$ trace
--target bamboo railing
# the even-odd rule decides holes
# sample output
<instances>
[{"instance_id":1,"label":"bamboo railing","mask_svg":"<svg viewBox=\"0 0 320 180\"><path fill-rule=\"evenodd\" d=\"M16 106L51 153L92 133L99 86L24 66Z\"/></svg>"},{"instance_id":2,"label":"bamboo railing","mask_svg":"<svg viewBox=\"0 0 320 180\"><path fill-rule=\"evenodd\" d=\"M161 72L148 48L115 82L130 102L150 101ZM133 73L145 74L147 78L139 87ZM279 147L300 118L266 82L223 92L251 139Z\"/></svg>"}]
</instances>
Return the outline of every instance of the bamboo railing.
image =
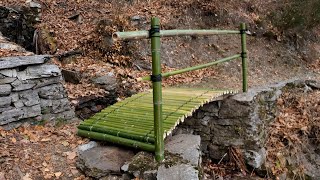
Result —
<instances>
[{"instance_id":1,"label":"bamboo railing","mask_svg":"<svg viewBox=\"0 0 320 180\"><path fill-rule=\"evenodd\" d=\"M172 130L177 124L172 127L171 121L167 122L163 122L163 115L169 116L163 113L162 100L162 78L200 69L230 61L241 57L242 61L242 80L243 78L242 88L243 92L246 92L248 88L247 83L247 60L246 37L246 25L242 22L239 30L160 30L160 22L158 18L154 17L151 20L151 29L147 31L115 32L112 37L114 41L142 39L151 39L152 65L152 75L143 77L136 79L139 81L145 80L152 81L153 87L153 107L149 106L142 106L137 109L145 110L143 111L153 108L153 130L149 131L148 136L145 136L146 129L142 127L137 127L141 121L132 122L131 124L138 128L127 128L126 133L121 131L122 125L122 119L130 120L130 114L126 114L116 115L122 117L112 117L115 119L107 123L100 122L98 123L94 120L90 121L90 119L80 125L79 135L90 137L100 140L106 140L133 147L139 147L147 151L155 152L156 161L163 161L164 157L164 133L164 128ZM223 34L241 34L241 53L228 57L205 64L169 72L163 73L161 72L160 51L160 41L161 37L188 36L199 36L220 35ZM171 118L176 118L188 112L187 110L178 110L182 112L175 112L178 114ZM141 116L142 120L146 116L150 117L145 113L134 112L136 116ZM108 123L111 123L112 127L105 128ZM122 107L121 103L119 103L122 109L129 108L131 107ZM170 107L166 107L165 112L169 110ZM131 106L136 108L135 104L132 104ZM109 107L109 111L113 111L113 109ZM118 108L116 105L114 108ZM191 105L190 108L194 108ZM128 121L123 121L124 123Z\"/></svg>"}]
</instances>

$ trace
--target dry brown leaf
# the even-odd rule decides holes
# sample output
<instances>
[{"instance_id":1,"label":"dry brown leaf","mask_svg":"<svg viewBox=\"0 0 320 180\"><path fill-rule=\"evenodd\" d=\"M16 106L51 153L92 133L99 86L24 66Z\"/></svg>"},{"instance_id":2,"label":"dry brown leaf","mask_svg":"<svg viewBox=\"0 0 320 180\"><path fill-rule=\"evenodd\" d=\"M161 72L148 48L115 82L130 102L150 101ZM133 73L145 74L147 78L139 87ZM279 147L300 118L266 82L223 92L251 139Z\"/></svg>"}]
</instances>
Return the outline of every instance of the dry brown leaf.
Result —
<instances>
[{"instance_id":1,"label":"dry brown leaf","mask_svg":"<svg viewBox=\"0 0 320 180\"><path fill-rule=\"evenodd\" d=\"M55 177L59 178L62 174L62 172L58 172L54 173Z\"/></svg>"},{"instance_id":2,"label":"dry brown leaf","mask_svg":"<svg viewBox=\"0 0 320 180\"><path fill-rule=\"evenodd\" d=\"M61 144L66 147L70 145L69 144L67 141L62 141Z\"/></svg>"},{"instance_id":3,"label":"dry brown leaf","mask_svg":"<svg viewBox=\"0 0 320 180\"><path fill-rule=\"evenodd\" d=\"M5 175L5 173L4 172L0 172L0 180L6 180Z\"/></svg>"},{"instance_id":4,"label":"dry brown leaf","mask_svg":"<svg viewBox=\"0 0 320 180\"><path fill-rule=\"evenodd\" d=\"M32 180L32 178L31 178L29 173L26 174L26 175L22 177L22 180Z\"/></svg>"},{"instance_id":5,"label":"dry brown leaf","mask_svg":"<svg viewBox=\"0 0 320 180\"><path fill-rule=\"evenodd\" d=\"M15 143L17 142L16 138L12 137L14 138L11 138L11 140L14 144Z\"/></svg>"}]
</instances>

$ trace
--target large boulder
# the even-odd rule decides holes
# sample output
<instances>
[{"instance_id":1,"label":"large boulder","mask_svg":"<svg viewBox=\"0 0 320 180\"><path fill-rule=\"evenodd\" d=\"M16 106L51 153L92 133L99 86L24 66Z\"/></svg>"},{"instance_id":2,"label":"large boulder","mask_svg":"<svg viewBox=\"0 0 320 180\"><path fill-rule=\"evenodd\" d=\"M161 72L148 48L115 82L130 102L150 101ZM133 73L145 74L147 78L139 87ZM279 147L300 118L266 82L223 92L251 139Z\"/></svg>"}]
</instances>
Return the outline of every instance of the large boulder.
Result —
<instances>
[{"instance_id":1,"label":"large boulder","mask_svg":"<svg viewBox=\"0 0 320 180\"><path fill-rule=\"evenodd\" d=\"M125 163L127 161L131 159L135 155L132 151L124 149L119 147L111 146L102 146L92 143L87 145L79 147L79 154L77 162L77 167L81 170L88 176L95 178L101 178L110 175L121 174L121 168Z\"/></svg>"}]
</instances>

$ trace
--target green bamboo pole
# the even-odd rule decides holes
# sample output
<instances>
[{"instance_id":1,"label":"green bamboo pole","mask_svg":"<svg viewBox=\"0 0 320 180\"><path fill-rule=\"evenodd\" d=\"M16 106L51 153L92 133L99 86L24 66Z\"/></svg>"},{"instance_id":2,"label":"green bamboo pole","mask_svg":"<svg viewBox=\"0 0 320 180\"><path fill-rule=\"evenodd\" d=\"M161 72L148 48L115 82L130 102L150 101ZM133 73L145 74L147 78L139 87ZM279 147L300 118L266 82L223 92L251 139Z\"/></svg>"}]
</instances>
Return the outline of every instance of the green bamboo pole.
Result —
<instances>
[{"instance_id":1,"label":"green bamboo pole","mask_svg":"<svg viewBox=\"0 0 320 180\"><path fill-rule=\"evenodd\" d=\"M93 127L102 128L106 130L110 130L118 132L123 132L128 133L134 135L141 136L145 136L146 134L146 132L142 132L135 130L137 129L133 130L128 130L124 129L121 127L122 128L117 128L103 125L95 123L94 124L91 122L84 122L79 125L82 125L88 127ZM154 138L153 134L152 137L150 134L150 137Z\"/></svg>"},{"instance_id":2,"label":"green bamboo pole","mask_svg":"<svg viewBox=\"0 0 320 180\"><path fill-rule=\"evenodd\" d=\"M243 86L243 92L247 92L248 88L247 77L247 56L246 39L246 27L245 23L241 23L240 25L241 41L241 46L242 54L241 52L242 64L242 70Z\"/></svg>"},{"instance_id":3,"label":"green bamboo pole","mask_svg":"<svg viewBox=\"0 0 320 180\"><path fill-rule=\"evenodd\" d=\"M210 66L215 65L217 64L226 62L240 57L242 56L239 54L225 58L212 62L200 65L187 68L179 70L168 72L162 74L162 77L168 77L174 75L181 74L187 72L196 70L206 68ZM151 77L149 76L145 76L137 79L139 81L146 80L150 81L151 79Z\"/></svg>"},{"instance_id":4,"label":"green bamboo pole","mask_svg":"<svg viewBox=\"0 0 320 180\"><path fill-rule=\"evenodd\" d=\"M157 161L160 162L164 160L164 142L163 137L162 116L162 86L161 81L154 81L153 84L153 94L154 116L154 128L156 141L155 142L155 156ZM152 74L153 76L157 76L161 75L160 49L160 32L155 31L160 29L160 22L158 18L154 16L151 20L151 28L150 33L151 37L151 41L152 63Z\"/></svg>"},{"instance_id":5,"label":"green bamboo pole","mask_svg":"<svg viewBox=\"0 0 320 180\"><path fill-rule=\"evenodd\" d=\"M162 30L160 33L160 37L164 37L183 36L206 36L210 35L227 34L237 34L241 33L237 30L214 30L210 29L196 30L188 29L186 30ZM130 40L145 39L150 38L149 33L149 31L130 31L128 32L115 32L113 35L113 39L114 41L125 40Z\"/></svg>"},{"instance_id":6,"label":"green bamboo pole","mask_svg":"<svg viewBox=\"0 0 320 180\"><path fill-rule=\"evenodd\" d=\"M96 132L105 134L109 134L115 136L117 136L130 139L136 140L138 141L142 141L150 143L154 143L154 138L148 137L147 137L144 135L137 135L121 131L117 131L111 130L107 128L103 127L97 127L93 126L79 125L78 128L83 130Z\"/></svg>"},{"instance_id":7,"label":"green bamboo pole","mask_svg":"<svg viewBox=\"0 0 320 180\"><path fill-rule=\"evenodd\" d=\"M141 142L129 139L124 138L101 133L88 131L79 129L78 130L77 134L80 136L86 137L94 139L103 141L107 141L118 144L136 148L139 148L146 151L153 152L155 151L155 146L151 144Z\"/></svg>"}]
</instances>

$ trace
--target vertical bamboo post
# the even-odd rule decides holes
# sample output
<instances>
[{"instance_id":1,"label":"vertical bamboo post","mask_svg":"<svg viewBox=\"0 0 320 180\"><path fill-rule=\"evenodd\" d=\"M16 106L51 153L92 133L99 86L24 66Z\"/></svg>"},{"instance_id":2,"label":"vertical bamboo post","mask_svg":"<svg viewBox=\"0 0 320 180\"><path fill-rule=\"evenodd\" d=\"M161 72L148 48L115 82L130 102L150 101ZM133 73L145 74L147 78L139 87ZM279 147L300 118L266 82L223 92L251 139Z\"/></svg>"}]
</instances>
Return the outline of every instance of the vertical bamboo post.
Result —
<instances>
[{"instance_id":1,"label":"vertical bamboo post","mask_svg":"<svg viewBox=\"0 0 320 180\"><path fill-rule=\"evenodd\" d=\"M160 50L160 22L158 18L154 16L151 20L151 25L150 34L151 40L152 62L152 74L151 79L153 83L153 97L154 117L154 121L155 143L155 156L157 161L159 162L163 161L164 157L164 140L163 135L162 112L162 94L161 73Z\"/></svg>"},{"instance_id":2,"label":"vertical bamboo post","mask_svg":"<svg viewBox=\"0 0 320 180\"><path fill-rule=\"evenodd\" d=\"M247 56L246 39L246 25L245 23L241 23L240 26L241 42L241 47L242 53L241 51L242 63L242 70L243 86L243 92L247 92L248 88L247 77Z\"/></svg>"}]
</instances>

